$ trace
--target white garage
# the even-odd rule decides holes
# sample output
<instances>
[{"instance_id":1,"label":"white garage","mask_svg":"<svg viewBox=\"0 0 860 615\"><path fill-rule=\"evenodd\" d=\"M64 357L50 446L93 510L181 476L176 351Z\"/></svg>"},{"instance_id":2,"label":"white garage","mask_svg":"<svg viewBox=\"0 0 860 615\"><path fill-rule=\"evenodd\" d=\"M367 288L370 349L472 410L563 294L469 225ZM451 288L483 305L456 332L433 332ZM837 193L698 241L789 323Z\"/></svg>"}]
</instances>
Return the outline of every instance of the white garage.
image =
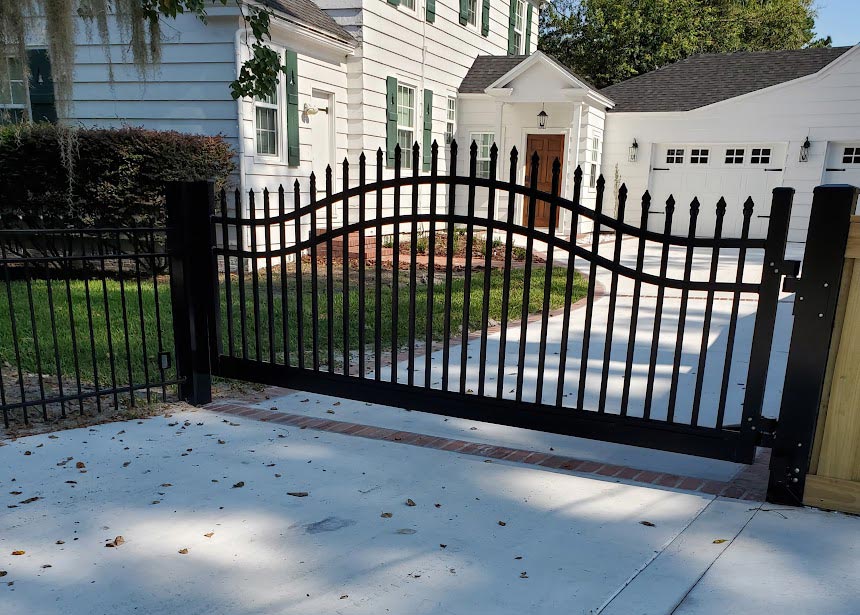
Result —
<instances>
[{"instance_id":1,"label":"white garage","mask_svg":"<svg viewBox=\"0 0 860 615\"><path fill-rule=\"evenodd\" d=\"M783 183L784 144L674 144L656 144L652 152L651 175L648 188L652 198L652 209L659 211L665 210L665 203L671 194L676 203L672 227L673 234L688 234L690 219L690 204L694 198L698 198L700 206L696 227L696 236L714 236L716 223L716 206L721 197L727 202L721 235L727 237L741 237L743 224L743 206L749 197L754 202L753 214L750 219L749 237L764 237L767 230L765 215L769 212L772 190ZM665 223L662 217L651 216L649 228L659 230Z\"/></svg>"},{"instance_id":2,"label":"white garage","mask_svg":"<svg viewBox=\"0 0 860 615\"><path fill-rule=\"evenodd\" d=\"M689 202L697 195L702 205L696 234L713 235L716 203L721 196L728 201L723 236L741 235L743 202L750 196L756 204L749 234L764 236L772 189L784 185L795 189L789 237L793 250L801 249L805 241L813 190L822 183L844 183L860 185L860 46L786 51L698 55L601 90L616 105L606 116L602 171L606 177L625 182L632 195L627 208L627 222L639 224L639 196L647 189L652 195L652 211L664 212L666 199L671 193L677 202L673 233L686 235L689 218ZM652 230L662 228L664 217L655 213L649 225Z\"/></svg>"}]
</instances>

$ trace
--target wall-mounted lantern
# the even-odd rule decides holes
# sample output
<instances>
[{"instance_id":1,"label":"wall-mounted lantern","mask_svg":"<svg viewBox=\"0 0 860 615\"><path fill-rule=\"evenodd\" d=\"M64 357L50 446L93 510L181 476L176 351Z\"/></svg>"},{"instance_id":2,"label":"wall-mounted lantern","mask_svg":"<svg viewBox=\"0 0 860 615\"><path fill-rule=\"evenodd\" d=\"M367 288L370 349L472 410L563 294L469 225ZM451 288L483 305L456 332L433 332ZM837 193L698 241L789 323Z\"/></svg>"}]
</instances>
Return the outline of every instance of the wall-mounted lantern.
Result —
<instances>
[{"instance_id":1,"label":"wall-mounted lantern","mask_svg":"<svg viewBox=\"0 0 860 615\"><path fill-rule=\"evenodd\" d=\"M546 123L548 118L548 114L546 112L544 107L542 105L542 110L537 114L538 121L538 125L539 129L546 129Z\"/></svg>"},{"instance_id":2,"label":"wall-mounted lantern","mask_svg":"<svg viewBox=\"0 0 860 615\"><path fill-rule=\"evenodd\" d=\"M811 145L807 136L805 140L801 146L800 151L799 162L807 162L808 160L809 152Z\"/></svg>"},{"instance_id":3,"label":"wall-mounted lantern","mask_svg":"<svg viewBox=\"0 0 860 615\"><path fill-rule=\"evenodd\" d=\"M629 162L636 162L637 160L638 149L639 147L637 140L634 138L633 142L629 148L628 153Z\"/></svg>"}]
</instances>

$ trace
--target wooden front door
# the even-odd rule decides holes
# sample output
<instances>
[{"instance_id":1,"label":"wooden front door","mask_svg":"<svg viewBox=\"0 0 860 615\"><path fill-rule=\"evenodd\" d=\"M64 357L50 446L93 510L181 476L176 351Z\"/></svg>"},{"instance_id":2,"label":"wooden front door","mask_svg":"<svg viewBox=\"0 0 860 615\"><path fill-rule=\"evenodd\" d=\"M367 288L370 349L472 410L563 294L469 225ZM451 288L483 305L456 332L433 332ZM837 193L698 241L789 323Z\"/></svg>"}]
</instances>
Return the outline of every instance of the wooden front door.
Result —
<instances>
[{"instance_id":1,"label":"wooden front door","mask_svg":"<svg viewBox=\"0 0 860 615\"><path fill-rule=\"evenodd\" d=\"M527 187L531 185L530 175L532 154L536 151L540 159L539 172L537 180L537 188L542 191L551 192L552 184L552 167L556 157L563 165L564 141L564 135L558 134L531 134L527 136L526 177L525 182ZM549 227L549 203L538 200L535 204L535 227ZM527 224L529 211L529 201L527 197L524 201L523 214L523 224ZM555 219L558 223L558 212Z\"/></svg>"}]
</instances>

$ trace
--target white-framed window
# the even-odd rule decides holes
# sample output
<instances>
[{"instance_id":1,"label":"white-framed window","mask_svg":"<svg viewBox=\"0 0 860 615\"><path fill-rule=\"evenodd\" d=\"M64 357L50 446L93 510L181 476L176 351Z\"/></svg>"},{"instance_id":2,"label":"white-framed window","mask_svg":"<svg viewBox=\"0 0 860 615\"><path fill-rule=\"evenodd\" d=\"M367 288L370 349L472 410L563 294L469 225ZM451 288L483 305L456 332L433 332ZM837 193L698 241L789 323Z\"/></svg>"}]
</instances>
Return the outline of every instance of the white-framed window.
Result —
<instances>
[{"instance_id":1,"label":"white-framed window","mask_svg":"<svg viewBox=\"0 0 860 615\"><path fill-rule=\"evenodd\" d=\"M445 143L450 144L454 138L456 123L456 99L453 97L448 97L447 100L446 125L445 132Z\"/></svg>"},{"instance_id":2,"label":"white-framed window","mask_svg":"<svg viewBox=\"0 0 860 615\"><path fill-rule=\"evenodd\" d=\"M733 148L729 149L726 149L725 160L725 164L743 164L745 156L745 149L741 148Z\"/></svg>"},{"instance_id":3,"label":"white-framed window","mask_svg":"<svg viewBox=\"0 0 860 615\"><path fill-rule=\"evenodd\" d=\"M691 149L690 164L707 164L709 160L709 149Z\"/></svg>"},{"instance_id":4,"label":"white-framed window","mask_svg":"<svg viewBox=\"0 0 860 615\"><path fill-rule=\"evenodd\" d=\"M591 140L590 156L590 160L596 162L598 161L599 151L600 145L600 141L599 137L593 137Z\"/></svg>"},{"instance_id":5,"label":"white-framed window","mask_svg":"<svg viewBox=\"0 0 860 615\"><path fill-rule=\"evenodd\" d=\"M415 10L416 4L416 0L400 0L400 5L406 8L411 10Z\"/></svg>"},{"instance_id":6,"label":"white-framed window","mask_svg":"<svg viewBox=\"0 0 860 615\"><path fill-rule=\"evenodd\" d=\"M510 0L516 4L514 13L513 34L513 39L517 55L520 55L524 53L524 38L525 16L526 4L525 0Z\"/></svg>"},{"instance_id":7,"label":"white-framed window","mask_svg":"<svg viewBox=\"0 0 860 615\"><path fill-rule=\"evenodd\" d=\"M666 156L666 164L683 164L684 161L685 151L684 149L672 148L668 148Z\"/></svg>"},{"instance_id":8,"label":"white-framed window","mask_svg":"<svg viewBox=\"0 0 860 615\"><path fill-rule=\"evenodd\" d=\"M590 163L589 184L589 188L596 188L596 182L598 177L597 166L595 163Z\"/></svg>"},{"instance_id":9,"label":"white-framed window","mask_svg":"<svg viewBox=\"0 0 860 615\"><path fill-rule=\"evenodd\" d=\"M845 147L843 153L842 162L845 164L860 164L860 147Z\"/></svg>"},{"instance_id":10,"label":"white-framed window","mask_svg":"<svg viewBox=\"0 0 860 615\"><path fill-rule=\"evenodd\" d=\"M769 164L771 160L771 148L752 148L751 152L750 163L753 164Z\"/></svg>"},{"instance_id":11,"label":"white-framed window","mask_svg":"<svg viewBox=\"0 0 860 615\"><path fill-rule=\"evenodd\" d=\"M468 24L473 26L477 26L478 4L478 0L469 0Z\"/></svg>"},{"instance_id":12,"label":"white-framed window","mask_svg":"<svg viewBox=\"0 0 860 615\"><path fill-rule=\"evenodd\" d=\"M279 150L280 135L279 118L278 93L277 89L269 96L255 99L256 149L257 154L265 156L279 156Z\"/></svg>"},{"instance_id":13,"label":"white-framed window","mask_svg":"<svg viewBox=\"0 0 860 615\"><path fill-rule=\"evenodd\" d=\"M476 177L488 179L490 176L491 163L490 158L490 151L495 139L494 133L490 132L484 132L480 133L471 133L470 138L477 144L476 171Z\"/></svg>"},{"instance_id":14,"label":"white-framed window","mask_svg":"<svg viewBox=\"0 0 860 615\"><path fill-rule=\"evenodd\" d=\"M0 85L0 123L23 121L27 115L27 86L24 76L23 66L17 58L7 58L9 79L7 83Z\"/></svg>"},{"instance_id":15,"label":"white-framed window","mask_svg":"<svg viewBox=\"0 0 860 615\"><path fill-rule=\"evenodd\" d=\"M412 148L415 141L414 137L415 121L415 88L410 86L398 83L397 90L397 130L398 143L401 149L401 164L402 168L411 168L412 160Z\"/></svg>"}]
</instances>

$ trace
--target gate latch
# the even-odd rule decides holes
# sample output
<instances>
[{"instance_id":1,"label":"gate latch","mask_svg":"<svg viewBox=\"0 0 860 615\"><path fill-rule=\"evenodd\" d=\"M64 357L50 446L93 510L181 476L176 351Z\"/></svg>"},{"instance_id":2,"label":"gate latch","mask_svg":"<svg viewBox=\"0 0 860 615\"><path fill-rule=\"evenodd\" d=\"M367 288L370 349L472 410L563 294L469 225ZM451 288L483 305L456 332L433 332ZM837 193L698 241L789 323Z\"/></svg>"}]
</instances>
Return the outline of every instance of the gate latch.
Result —
<instances>
[{"instance_id":1,"label":"gate latch","mask_svg":"<svg viewBox=\"0 0 860 615\"><path fill-rule=\"evenodd\" d=\"M757 432L757 446L772 448L778 426L778 420L774 418L764 417L759 417L757 423L758 427Z\"/></svg>"},{"instance_id":2,"label":"gate latch","mask_svg":"<svg viewBox=\"0 0 860 615\"><path fill-rule=\"evenodd\" d=\"M783 260L779 269L784 277L781 291L793 293L797 292L797 288L798 276L800 272L801 261L795 260Z\"/></svg>"}]
</instances>

